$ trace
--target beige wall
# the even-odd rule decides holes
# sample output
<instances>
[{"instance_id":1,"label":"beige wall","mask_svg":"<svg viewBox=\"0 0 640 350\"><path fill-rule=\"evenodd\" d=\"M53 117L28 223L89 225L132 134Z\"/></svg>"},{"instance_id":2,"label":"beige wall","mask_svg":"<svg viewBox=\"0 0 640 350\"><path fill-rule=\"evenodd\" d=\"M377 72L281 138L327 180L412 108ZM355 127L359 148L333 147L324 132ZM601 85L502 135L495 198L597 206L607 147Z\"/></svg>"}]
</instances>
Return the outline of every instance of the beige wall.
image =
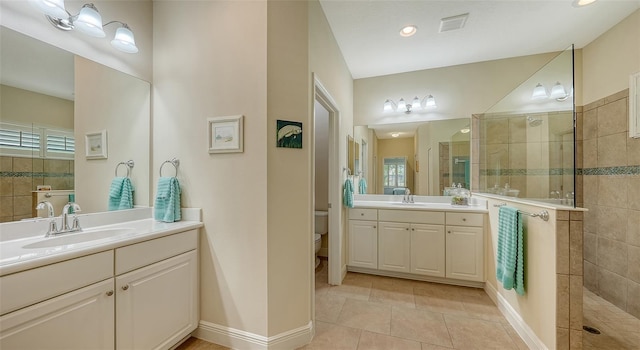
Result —
<instances>
[{"instance_id":1,"label":"beige wall","mask_svg":"<svg viewBox=\"0 0 640 350\"><path fill-rule=\"evenodd\" d=\"M640 9L632 14L583 48L582 53L582 64L583 96L582 105L586 105L600 99L618 92L629 87L629 75L640 71Z\"/></svg>"},{"instance_id":2,"label":"beige wall","mask_svg":"<svg viewBox=\"0 0 640 350\"><path fill-rule=\"evenodd\" d=\"M0 119L4 122L17 122L23 124L34 124L57 127L71 130L73 129L74 111L74 102L59 98L0 84Z\"/></svg>"},{"instance_id":3,"label":"beige wall","mask_svg":"<svg viewBox=\"0 0 640 350\"><path fill-rule=\"evenodd\" d=\"M116 20L127 23L134 33L136 44L140 51L136 54L129 54L121 52L112 47L110 43L117 28L116 24L105 27L106 38L94 38L78 33L71 33L55 29L46 19L43 14L38 11L27 1L0 1L0 24L17 31L73 53L148 81L152 80L152 5L152 0L124 1L116 1L99 0L92 1L101 13L104 24L112 20ZM65 1L65 8L73 14L77 14L82 6L87 1Z\"/></svg>"},{"instance_id":4,"label":"beige wall","mask_svg":"<svg viewBox=\"0 0 640 350\"><path fill-rule=\"evenodd\" d=\"M315 141L315 210L327 210L329 201L328 195L329 187L328 183L329 167L329 115L327 110L316 101L314 109L315 117L314 125L315 129L314 133Z\"/></svg>"},{"instance_id":5,"label":"beige wall","mask_svg":"<svg viewBox=\"0 0 640 350\"><path fill-rule=\"evenodd\" d=\"M75 157L75 181L76 201L81 205L83 212L98 212L107 210L109 188L118 163L133 160L135 165L130 174L131 180L134 187L134 205L151 206L149 197L150 189L149 179L150 153L149 149L150 139L150 88L149 83L81 57L75 56L75 108L74 133L76 150ZM107 159L85 159L85 134L107 130ZM124 169L120 168L119 175L123 177Z\"/></svg>"},{"instance_id":6,"label":"beige wall","mask_svg":"<svg viewBox=\"0 0 640 350\"><path fill-rule=\"evenodd\" d=\"M383 172L384 158L406 157L406 185L414 194L414 168L415 160L414 137L408 138L386 139L378 139L377 164L378 171L377 188L376 193L380 194L384 193L384 181Z\"/></svg>"}]
</instances>

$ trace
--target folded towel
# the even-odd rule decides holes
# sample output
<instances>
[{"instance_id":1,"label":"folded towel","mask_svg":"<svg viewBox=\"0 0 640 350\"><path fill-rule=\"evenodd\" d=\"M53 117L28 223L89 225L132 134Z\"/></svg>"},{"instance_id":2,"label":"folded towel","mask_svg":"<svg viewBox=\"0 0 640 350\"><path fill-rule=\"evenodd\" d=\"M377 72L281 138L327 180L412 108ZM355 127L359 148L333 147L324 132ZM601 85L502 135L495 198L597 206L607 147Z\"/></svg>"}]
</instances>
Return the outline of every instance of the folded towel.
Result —
<instances>
[{"instance_id":1,"label":"folded towel","mask_svg":"<svg viewBox=\"0 0 640 350\"><path fill-rule=\"evenodd\" d=\"M161 177L158 182L157 186L157 190L154 207L154 219L165 222L181 221L181 211L180 198L181 192L178 180L174 177Z\"/></svg>"},{"instance_id":2,"label":"folded towel","mask_svg":"<svg viewBox=\"0 0 640 350\"><path fill-rule=\"evenodd\" d=\"M109 192L108 209L109 211L118 210L129 209L133 208L133 187L131 182L128 177L115 177L112 181Z\"/></svg>"},{"instance_id":3,"label":"folded towel","mask_svg":"<svg viewBox=\"0 0 640 350\"><path fill-rule=\"evenodd\" d=\"M366 194L367 192L367 184L365 179L364 178L360 178L359 185L359 194Z\"/></svg>"},{"instance_id":4,"label":"folded towel","mask_svg":"<svg viewBox=\"0 0 640 350\"><path fill-rule=\"evenodd\" d=\"M343 204L347 207L352 209L354 205L353 200L353 193L354 191L353 184L352 180L348 179L346 179L343 188Z\"/></svg>"},{"instance_id":5,"label":"folded towel","mask_svg":"<svg viewBox=\"0 0 640 350\"><path fill-rule=\"evenodd\" d=\"M499 212L498 240L497 257L497 267L496 276L498 281L502 283L504 288L508 290L514 288L516 292L521 295L525 294L524 285L524 236L522 222L518 209L507 206L501 206Z\"/></svg>"}]
</instances>

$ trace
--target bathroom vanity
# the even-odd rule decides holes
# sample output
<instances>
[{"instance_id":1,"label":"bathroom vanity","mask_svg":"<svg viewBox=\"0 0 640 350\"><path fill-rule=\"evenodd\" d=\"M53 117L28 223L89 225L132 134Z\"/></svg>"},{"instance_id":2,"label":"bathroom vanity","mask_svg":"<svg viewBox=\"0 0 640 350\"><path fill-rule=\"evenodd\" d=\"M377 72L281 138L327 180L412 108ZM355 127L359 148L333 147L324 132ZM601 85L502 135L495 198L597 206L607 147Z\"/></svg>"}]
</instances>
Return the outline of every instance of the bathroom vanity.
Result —
<instances>
[{"instance_id":1,"label":"bathroom vanity","mask_svg":"<svg viewBox=\"0 0 640 350\"><path fill-rule=\"evenodd\" d=\"M348 251L347 269L350 271L470 286L481 287L484 281L484 256L486 201L477 199L468 206L454 206L446 202L446 197L415 197L415 203L403 203L391 196L362 196L378 200L354 200L354 207L348 210L349 225L347 237Z\"/></svg>"},{"instance_id":2,"label":"bathroom vanity","mask_svg":"<svg viewBox=\"0 0 640 350\"><path fill-rule=\"evenodd\" d=\"M146 218L87 228L82 232L43 239L40 235L2 234L0 244L0 348L13 349L21 348L40 349L169 349L196 329L198 322L198 230L201 225L198 209L196 215L187 214L187 220L174 223L161 223L150 218L150 210ZM87 221L106 221L98 217L81 218Z\"/></svg>"}]
</instances>

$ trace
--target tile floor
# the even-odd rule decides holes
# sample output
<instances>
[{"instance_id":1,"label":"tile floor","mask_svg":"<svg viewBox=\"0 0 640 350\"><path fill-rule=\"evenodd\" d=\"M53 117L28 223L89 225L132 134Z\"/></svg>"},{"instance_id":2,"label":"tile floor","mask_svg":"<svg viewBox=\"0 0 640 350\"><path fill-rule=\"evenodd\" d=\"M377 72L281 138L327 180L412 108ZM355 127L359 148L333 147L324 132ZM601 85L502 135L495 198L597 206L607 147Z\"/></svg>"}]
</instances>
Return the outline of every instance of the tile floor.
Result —
<instances>
[{"instance_id":1,"label":"tile floor","mask_svg":"<svg viewBox=\"0 0 640 350\"><path fill-rule=\"evenodd\" d=\"M376 276L349 272L341 286L331 286L327 284L326 260L316 274L316 334L312 342L299 350L335 350L390 349L407 350L465 349L527 349L526 345L508 323L482 289L462 287ZM584 294L584 324L598 328L603 334L595 335L585 332L583 340L585 350L640 349L640 321L627 314L585 289ZM176 350L227 350L228 348L213 344L191 337Z\"/></svg>"}]
</instances>

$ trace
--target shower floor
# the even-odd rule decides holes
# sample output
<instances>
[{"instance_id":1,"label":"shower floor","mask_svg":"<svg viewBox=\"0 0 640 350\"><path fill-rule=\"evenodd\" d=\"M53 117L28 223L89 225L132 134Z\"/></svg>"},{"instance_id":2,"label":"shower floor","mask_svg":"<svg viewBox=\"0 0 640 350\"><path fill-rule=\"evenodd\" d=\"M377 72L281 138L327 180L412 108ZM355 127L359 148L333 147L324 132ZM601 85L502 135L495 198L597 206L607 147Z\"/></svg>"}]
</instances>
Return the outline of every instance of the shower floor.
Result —
<instances>
[{"instance_id":1,"label":"shower floor","mask_svg":"<svg viewBox=\"0 0 640 350\"><path fill-rule=\"evenodd\" d=\"M583 325L596 328L602 334L593 334L583 330L583 350L605 350L640 349L640 320L629 314L583 287Z\"/></svg>"}]
</instances>

